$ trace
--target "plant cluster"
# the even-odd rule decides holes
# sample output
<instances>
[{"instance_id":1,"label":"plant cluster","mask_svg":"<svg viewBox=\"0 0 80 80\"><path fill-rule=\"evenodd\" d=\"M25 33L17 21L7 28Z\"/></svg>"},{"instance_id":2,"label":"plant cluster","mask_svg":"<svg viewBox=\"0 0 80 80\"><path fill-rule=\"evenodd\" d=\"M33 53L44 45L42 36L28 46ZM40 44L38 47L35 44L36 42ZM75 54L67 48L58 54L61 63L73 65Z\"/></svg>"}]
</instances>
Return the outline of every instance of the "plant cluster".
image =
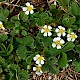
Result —
<instances>
[{"instance_id":1,"label":"plant cluster","mask_svg":"<svg viewBox=\"0 0 80 80\"><path fill-rule=\"evenodd\" d=\"M70 64L74 69L75 71L80 72L80 3L79 5L80 0L57 0L52 3L49 3L38 8L34 6L29 2L23 3L25 4L13 5L12 3L10 4L9 1L5 2L4 0L1 0L0 5L0 79L3 80L28 80L30 77L30 73L34 71L37 75L41 75L42 73L47 71L51 73L55 74L59 73L62 69L67 68ZM20 9L19 13L16 16L16 12ZM13 11L14 14L15 12L15 15L11 13ZM7 8L6 6L7 4Z\"/></svg>"}]
</instances>

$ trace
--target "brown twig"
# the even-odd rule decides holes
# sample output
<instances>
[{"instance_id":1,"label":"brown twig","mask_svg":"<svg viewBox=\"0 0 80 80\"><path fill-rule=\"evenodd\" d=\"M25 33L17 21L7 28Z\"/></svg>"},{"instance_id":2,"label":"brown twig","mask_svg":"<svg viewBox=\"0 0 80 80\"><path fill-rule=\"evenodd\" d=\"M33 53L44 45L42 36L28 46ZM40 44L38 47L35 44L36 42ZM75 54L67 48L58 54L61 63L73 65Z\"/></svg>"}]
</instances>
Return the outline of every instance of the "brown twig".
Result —
<instances>
[{"instance_id":1,"label":"brown twig","mask_svg":"<svg viewBox=\"0 0 80 80\"><path fill-rule=\"evenodd\" d=\"M15 7L14 5L13 7L10 11L10 13L12 13ZM18 0L16 4L17 5L20 1L21 0Z\"/></svg>"}]
</instances>

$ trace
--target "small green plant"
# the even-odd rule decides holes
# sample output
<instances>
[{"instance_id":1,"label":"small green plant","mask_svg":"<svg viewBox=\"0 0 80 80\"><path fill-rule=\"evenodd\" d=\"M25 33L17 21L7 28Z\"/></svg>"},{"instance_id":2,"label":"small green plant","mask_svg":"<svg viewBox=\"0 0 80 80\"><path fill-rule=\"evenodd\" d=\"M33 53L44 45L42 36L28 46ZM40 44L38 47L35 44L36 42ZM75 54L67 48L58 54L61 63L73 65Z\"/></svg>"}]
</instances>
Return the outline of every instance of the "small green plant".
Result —
<instances>
[{"instance_id":1,"label":"small green plant","mask_svg":"<svg viewBox=\"0 0 80 80\"><path fill-rule=\"evenodd\" d=\"M2 6L0 8L0 79L3 80L27 80L30 78L30 74L33 70L35 73L35 74L40 75L44 72L47 71L51 73L55 74L59 73L60 70L64 68L67 68L67 65L72 65L75 71L80 72L80 67L79 69L80 63L80 9L79 4L74 1L76 0L56 0L54 3L50 4L48 3L47 7L43 8L43 7L38 8L34 7L31 3L27 2L22 6L18 5L8 4L13 6L16 6L20 8L19 14L15 15L11 15L10 9L8 7ZM3 4L5 4L3 0L0 3ZM17 8L15 7L15 8L17 12ZM25 6L26 4L26 7L23 7ZM68 61L72 60L71 61L71 62Z\"/></svg>"}]
</instances>

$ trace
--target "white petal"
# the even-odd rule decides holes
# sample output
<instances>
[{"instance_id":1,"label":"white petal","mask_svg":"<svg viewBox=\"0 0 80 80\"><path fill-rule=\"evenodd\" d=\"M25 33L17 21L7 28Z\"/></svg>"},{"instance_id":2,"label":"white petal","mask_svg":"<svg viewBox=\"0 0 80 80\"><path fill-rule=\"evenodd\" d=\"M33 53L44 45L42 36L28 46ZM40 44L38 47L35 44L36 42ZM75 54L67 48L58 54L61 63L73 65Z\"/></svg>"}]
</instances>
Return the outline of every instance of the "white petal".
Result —
<instances>
[{"instance_id":1,"label":"white petal","mask_svg":"<svg viewBox=\"0 0 80 80\"><path fill-rule=\"evenodd\" d=\"M61 27L63 26L58 26L59 29L63 28Z\"/></svg>"},{"instance_id":2,"label":"white petal","mask_svg":"<svg viewBox=\"0 0 80 80\"><path fill-rule=\"evenodd\" d=\"M77 38L77 35L75 35L75 38Z\"/></svg>"},{"instance_id":3,"label":"white petal","mask_svg":"<svg viewBox=\"0 0 80 80\"><path fill-rule=\"evenodd\" d=\"M33 14L35 12L32 10L31 9L30 14Z\"/></svg>"},{"instance_id":4,"label":"white petal","mask_svg":"<svg viewBox=\"0 0 80 80\"><path fill-rule=\"evenodd\" d=\"M33 60L36 61L37 59L37 57L34 57Z\"/></svg>"},{"instance_id":5,"label":"white petal","mask_svg":"<svg viewBox=\"0 0 80 80\"><path fill-rule=\"evenodd\" d=\"M57 40L57 38L54 38L53 41L56 42Z\"/></svg>"},{"instance_id":6,"label":"white petal","mask_svg":"<svg viewBox=\"0 0 80 80\"><path fill-rule=\"evenodd\" d=\"M0 24L4 24L1 22L0 20Z\"/></svg>"},{"instance_id":7,"label":"white petal","mask_svg":"<svg viewBox=\"0 0 80 80\"><path fill-rule=\"evenodd\" d=\"M45 61L41 60L41 64L44 64L44 62Z\"/></svg>"},{"instance_id":8,"label":"white petal","mask_svg":"<svg viewBox=\"0 0 80 80\"><path fill-rule=\"evenodd\" d=\"M56 28L55 32L59 32L59 30L60 29Z\"/></svg>"},{"instance_id":9,"label":"white petal","mask_svg":"<svg viewBox=\"0 0 80 80\"><path fill-rule=\"evenodd\" d=\"M54 44L53 42L52 47L55 48L56 46L55 42Z\"/></svg>"},{"instance_id":10,"label":"white petal","mask_svg":"<svg viewBox=\"0 0 80 80\"><path fill-rule=\"evenodd\" d=\"M38 60L37 59L36 64L40 64L40 61Z\"/></svg>"},{"instance_id":11,"label":"white petal","mask_svg":"<svg viewBox=\"0 0 80 80\"><path fill-rule=\"evenodd\" d=\"M39 77L42 73L41 73L36 71L36 73Z\"/></svg>"},{"instance_id":12,"label":"white petal","mask_svg":"<svg viewBox=\"0 0 80 80\"><path fill-rule=\"evenodd\" d=\"M62 38L60 41L61 44L64 44L65 42Z\"/></svg>"},{"instance_id":13,"label":"white petal","mask_svg":"<svg viewBox=\"0 0 80 80\"><path fill-rule=\"evenodd\" d=\"M45 60L43 56L42 58L44 60Z\"/></svg>"},{"instance_id":14,"label":"white petal","mask_svg":"<svg viewBox=\"0 0 80 80\"><path fill-rule=\"evenodd\" d=\"M44 33L44 29L41 29L41 33Z\"/></svg>"},{"instance_id":15,"label":"white petal","mask_svg":"<svg viewBox=\"0 0 80 80\"><path fill-rule=\"evenodd\" d=\"M57 33L57 36L61 36L61 33Z\"/></svg>"},{"instance_id":16,"label":"white petal","mask_svg":"<svg viewBox=\"0 0 80 80\"><path fill-rule=\"evenodd\" d=\"M45 25L44 28L47 28L47 25Z\"/></svg>"},{"instance_id":17,"label":"white petal","mask_svg":"<svg viewBox=\"0 0 80 80\"><path fill-rule=\"evenodd\" d=\"M30 6L30 3L28 2L27 1L26 6Z\"/></svg>"},{"instance_id":18,"label":"white petal","mask_svg":"<svg viewBox=\"0 0 80 80\"><path fill-rule=\"evenodd\" d=\"M40 57L39 53L38 55L37 53L36 57Z\"/></svg>"},{"instance_id":19,"label":"white petal","mask_svg":"<svg viewBox=\"0 0 80 80\"><path fill-rule=\"evenodd\" d=\"M3 30L6 30L4 29L6 28L2 27Z\"/></svg>"},{"instance_id":20,"label":"white petal","mask_svg":"<svg viewBox=\"0 0 80 80\"><path fill-rule=\"evenodd\" d=\"M68 41L71 41L71 38L67 38Z\"/></svg>"},{"instance_id":21,"label":"white petal","mask_svg":"<svg viewBox=\"0 0 80 80\"><path fill-rule=\"evenodd\" d=\"M22 7L22 10L25 11L27 10L27 7Z\"/></svg>"},{"instance_id":22,"label":"white petal","mask_svg":"<svg viewBox=\"0 0 80 80\"><path fill-rule=\"evenodd\" d=\"M56 1L54 1L54 5L56 5Z\"/></svg>"},{"instance_id":23,"label":"white petal","mask_svg":"<svg viewBox=\"0 0 80 80\"><path fill-rule=\"evenodd\" d=\"M33 5L29 5L32 7L33 9Z\"/></svg>"},{"instance_id":24,"label":"white petal","mask_svg":"<svg viewBox=\"0 0 80 80\"><path fill-rule=\"evenodd\" d=\"M70 34L68 34L67 37L70 37Z\"/></svg>"},{"instance_id":25,"label":"white petal","mask_svg":"<svg viewBox=\"0 0 80 80\"><path fill-rule=\"evenodd\" d=\"M36 67L33 67L33 71L36 71Z\"/></svg>"},{"instance_id":26,"label":"white petal","mask_svg":"<svg viewBox=\"0 0 80 80\"><path fill-rule=\"evenodd\" d=\"M37 65L40 67L43 65L39 64Z\"/></svg>"},{"instance_id":27,"label":"white petal","mask_svg":"<svg viewBox=\"0 0 80 80\"><path fill-rule=\"evenodd\" d=\"M53 34L50 32L48 32L48 36L51 36Z\"/></svg>"},{"instance_id":28,"label":"white petal","mask_svg":"<svg viewBox=\"0 0 80 80\"><path fill-rule=\"evenodd\" d=\"M73 34L74 34L74 32L70 33Z\"/></svg>"},{"instance_id":29,"label":"white petal","mask_svg":"<svg viewBox=\"0 0 80 80\"><path fill-rule=\"evenodd\" d=\"M53 28L51 26L47 26L49 27L47 28L51 30Z\"/></svg>"},{"instance_id":30,"label":"white petal","mask_svg":"<svg viewBox=\"0 0 80 80\"><path fill-rule=\"evenodd\" d=\"M61 46L59 45L58 44L57 49L61 49Z\"/></svg>"},{"instance_id":31,"label":"white petal","mask_svg":"<svg viewBox=\"0 0 80 80\"><path fill-rule=\"evenodd\" d=\"M28 15L29 15L29 11L26 11L25 14Z\"/></svg>"},{"instance_id":32,"label":"white petal","mask_svg":"<svg viewBox=\"0 0 80 80\"><path fill-rule=\"evenodd\" d=\"M62 38L58 37L57 36L57 40L60 40Z\"/></svg>"},{"instance_id":33,"label":"white petal","mask_svg":"<svg viewBox=\"0 0 80 80\"><path fill-rule=\"evenodd\" d=\"M76 39L72 39L72 42L76 41L74 40Z\"/></svg>"},{"instance_id":34,"label":"white petal","mask_svg":"<svg viewBox=\"0 0 80 80\"><path fill-rule=\"evenodd\" d=\"M47 33L44 33L44 36L47 36Z\"/></svg>"},{"instance_id":35,"label":"white petal","mask_svg":"<svg viewBox=\"0 0 80 80\"><path fill-rule=\"evenodd\" d=\"M61 35L65 36L67 34L65 32Z\"/></svg>"}]
</instances>

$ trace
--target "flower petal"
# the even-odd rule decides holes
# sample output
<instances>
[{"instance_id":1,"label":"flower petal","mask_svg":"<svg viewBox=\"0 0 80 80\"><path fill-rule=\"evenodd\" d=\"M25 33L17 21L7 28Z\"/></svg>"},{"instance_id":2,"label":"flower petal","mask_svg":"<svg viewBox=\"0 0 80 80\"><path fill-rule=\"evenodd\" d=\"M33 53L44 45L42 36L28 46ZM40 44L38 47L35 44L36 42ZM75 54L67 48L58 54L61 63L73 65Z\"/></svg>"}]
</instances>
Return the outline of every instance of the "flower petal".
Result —
<instances>
[{"instance_id":1,"label":"flower petal","mask_svg":"<svg viewBox=\"0 0 80 80\"><path fill-rule=\"evenodd\" d=\"M0 20L0 24L4 24L1 22Z\"/></svg>"},{"instance_id":2,"label":"flower petal","mask_svg":"<svg viewBox=\"0 0 80 80\"><path fill-rule=\"evenodd\" d=\"M66 34L65 31L62 35L63 36L67 35Z\"/></svg>"},{"instance_id":3,"label":"flower petal","mask_svg":"<svg viewBox=\"0 0 80 80\"><path fill-rule=\"evenodd\" d=\"M26 6L30 6L30 3L28 2L27 1Z\"/></svg>"},{"instance_id":4,"label":"flower petal","mask_svg":"<svg viewBox=\"0 0 80 80\"><path fill-rule=\"evenodd\" d=\"M44 64L44 62L45 61L41 60L41 64Z\"/></svg>"},{"instance_id":5,"label":"flower petal","mask_svg":"<svg viewBox=\"0 0 80 80\"><path fill-rule=\"evenodd\" d=\"M56 44L54 43L52 43L52 47L55 48L56 46Z\"/></svg>"},{"instance_id":6,"label":"flower petal","mask_svg":"<svg viewBox=\"0 0 80 80\"><path fill-rule=\"evenodd\" d=\"M61 44L64 44L65 42L62 38L60 41Z\"/></svg>"},{"instance_id":7,"label":"flower petal","mask_svg":"<svg viewBox=\"0 0 80 80\"><path fill-rule=\"evenodd\" d=\"M38 60L37 59L36 64L40 64L40 61Z\"/></svg>"},{"instance_id":8,"label":"flower petal","mask_svg":"<svg viewBox=\"0 0 80 80\"><path fill-rule=\"evenodd\" d=\"M36 71L36 67L33 67L33 71Z\"/></svg>"},{"instance_id":9,"label":"flower petal","mask_svg":"<svg viewBox=\"0 0 80 80\"><path fill-rule=\"evenodd\" d=\"M44 28L47 28L47 25L45 25Z\"/></svg>"},{"instance_id":10,"label":"flower petal","mask_svg":"<svg viewBox=\"0 0 80 80\"><path fill-rule=\"evenodd\" d=\"M33 60L36 61L37 59L37 57L34 57Z\"/></svg>"},{"instance_id":11,"label":"flower petal","mask_svg":"<svg viewBox=\"0 0 80 80\"><path fill-rule=\"evenodd\" d=\"M44 33L44 29L41 29L41 33Z\"/></svg>"},{"instance_id":12,"label":"flower petal","mask_svg":"<svg viewBox=\"0 0 80 80\"><path fill-rule=\"evenodd\" d=\"M48 36L51 36L53 34L50 32L48 32Z\"/></svg>"},{"instance_id":13,"label":"flower petal","mask_svg":"<svg viewBox=\"0 0 80 80\"><path fill-rule=\"evenodd\" d=\"M22 10L25 11L27 10L27 7L22 7Z\"/></svg>"},{"instance_id":14,"label":"flower petal","mask_svg":"<svg viewBox=\"0 0 80 80\"><path fill-rule=\"evenodd\" d=\"M63 28L61 27L63 26L58 26L59 29Z\"/></svg>"},{"instance_id":15,"label":"flower petal","mask_svg":"<svg viewBox=\"0 0 80 80\"><path fill-rule=\"evenodd\" d=\"M71 41L71 38L67 38L67 41Z\"/></svg>"},{"instance_id":16,"label":"flower petal","mask_svg":"<svg viewBox=\"0 0 80 80\"><path fill-rule=\"evenodd\" d=\"M58 44L57 49L61 49L61 46L59 45Z\"/></svg>"},{"instance_id":17,"label":"flower petal","mask_svg":"<svg viewBox=\"0 0 80 80\"><path fill-rule=\"evenodd\" d=\"M57 33L57 36L61 36L61 33Z\"/></svg>"},{"instance_id":18,"label":"flower petal","mask_svg":"<svg viewBox=\"0 0 80 80\"><path fill-rule=\"evenodd\" d=\"M44 33L45 38L47 35L47 33Z\"/></svg>"},{"instance_id":19,"label":"flower petal","mask_svg":"<svg viewBox=\"0 0 80 80\"><path fill-rule=\"evenodd\" d=\"M59 30L60 29L56 28L55 32L59 32Z\"/></svg>"},{"instance_id":20,"label":"flower petal","mask_svg":"<svg viewBox=\"0 0 80 80\"><path fill-rule=\"evenodd\" d=\"M26 11L25 14L28 15L29 15L29 11Z\"/></svg>"},{"instance_id":21,"label":"flower petal","mask_svg":"<svg viewBox=\"0 0 80 80\"><path fill-rule=\"evenodd\" d=\"M32 10L31 9L30 14L33 14L35 12Z\"/></svg>"},{"instance_id":22,"label":"flower petal","mask_svg":"<svg viewBox=\"0 0 80 80\"><path fill-rule=\"evenodd\" d=\"M51 26L47 26L49 27L47 28L51 30L53 28Z\"/></svg>"}]
</instances>

